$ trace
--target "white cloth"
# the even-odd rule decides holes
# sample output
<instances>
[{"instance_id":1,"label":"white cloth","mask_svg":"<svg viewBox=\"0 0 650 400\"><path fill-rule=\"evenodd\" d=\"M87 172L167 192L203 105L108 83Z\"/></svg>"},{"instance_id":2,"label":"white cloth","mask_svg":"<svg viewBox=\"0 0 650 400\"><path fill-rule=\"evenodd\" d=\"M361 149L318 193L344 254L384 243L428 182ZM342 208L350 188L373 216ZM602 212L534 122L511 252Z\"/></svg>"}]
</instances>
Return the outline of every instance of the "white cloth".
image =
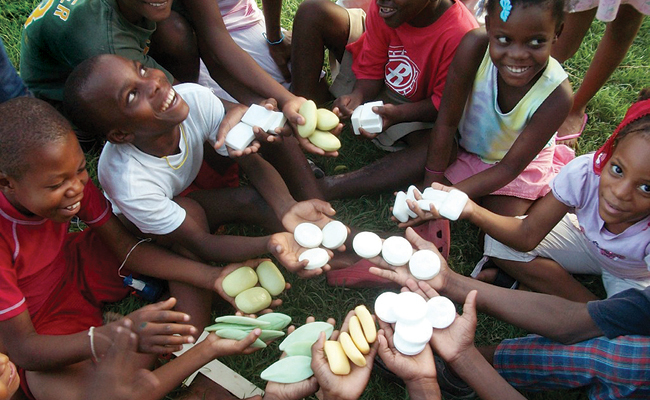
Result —
<instances>
[{"instance_id":1,"label":"white cloth","mask_svg":"<svg viewBox=\"0 0 650 400\"><path fill-rule=\"evenodd\" d=\"M186 215L185 210L172 200L191 184L198 174L203 160L203 145L207 141L214 145L219 126L225 114L224 108L220 100L208 89L195 84L187 83L173 87L189 106L189 116L181 123L187 142L187 147L182 134L179 143L180 153L168 156L167 160L144 153L132 144L106 144L99 159L98 170L98 178L116 214L122 213L144 233L163 235L172 232L182 224ZM183 160L187 161L176 171L168 165L179 166Z\"/></svg>"},{"instance_id":2,"label":"white cloth","mask_svg":"<svg viewBox=\"0 0 650 400\"><path fill-rule=\"evenodd\" d=\"M254 0L219 0L218 2L221 14L227 29L234 41L238 45L254 59L260 67L270 75L274 80L283 85L286 89L290 89L290 83L285 80L279 68L270 55L269 49L266 39L261 35L266 32L264 16ZM212 79L206 66L201 59L200 65L199 84L210 88L220 98L233 102L238 102L223 89Z\"/></svg>"}]
</instances>

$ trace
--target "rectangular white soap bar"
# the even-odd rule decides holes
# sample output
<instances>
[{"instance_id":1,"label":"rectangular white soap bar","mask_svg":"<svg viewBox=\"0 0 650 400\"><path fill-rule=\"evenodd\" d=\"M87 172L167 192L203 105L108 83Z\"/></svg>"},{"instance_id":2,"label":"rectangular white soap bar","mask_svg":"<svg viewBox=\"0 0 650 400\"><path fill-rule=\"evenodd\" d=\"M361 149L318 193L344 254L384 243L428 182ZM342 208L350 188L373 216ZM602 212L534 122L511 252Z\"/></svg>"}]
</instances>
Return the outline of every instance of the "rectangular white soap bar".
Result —
<instances>
[{"instance_id":1,"label":"rectangular white soap bar","mask_svg":"<svg viewBox=\"0 0 650 400\"><path fill-rule=\"evenodd\" d=\"M258 126L266 131L265 127L269 125L269 121L273 116L273 111L267 109L261 106L256 104L252 104L242 118L241 121L250 126Z\"/></svg>"},{"instance_id":2,"label":"rectangular white soap bar","mask_svg":"<svg viewBox=\"0 0 650 400\"><path fill-rule=\"evenodd\" d=\"M383 106L383 101L377 101L364 104L363 109L360 116L360 126L365 130L370 133L380 133L383 128L383 122L381 116L377 114L372 111L372 107L377 106Z\"/></svg>"},{"instance_id":3,"label":"rectangular white soap bar","mask_svg":"<svg viewBox=\"0 0 650 400\"><path fill-rule=\"evenodd\" d=\"M445 191L434 189L430 187L427 187L422 194L422 198L430 203L433 203L436 209L440 209L443 203L447 198L449 194Z\"/></svg>"},{"instance_id":4,"label":"rectangular white soap bar","mask_svg":"<svg viewBox=\"0 0 650 400\"><path fill-rule=\"evenodd\" d=\"M239 151L243 150L253 141L255 137L252 126L248 125L244 122L240 122L228 132L225 142L227 146Z\"/></svg>"},{"instance_id":5,"label":"rectangular white soap bar","mask_svg":"<svg viewBox=\"0 0 650 400\"><path fill-rule=\"evenodd\" d=\"M450 191L448 196L443 203L439 209L439 214L443 217L453 221L458 219L462 212L468 200L468 196L463 192L456 189Z\"/></svg>"},{"instance_id":6,"label":"rectangular white soap bar","mask_svg":"<svg viewBox=\"0 0 650 400\"><path fill-rule=\"evenodd\" d=\"M355 135L360 135L359 129L361 126L360 121L360 117L364 107L363 105L359 105L354 111L351 116L351 121L353 129Z\"/></svg>"},{"instance_id":7,"label":"rectangular white soap bar","mask_svg":"<svg viewBox=\"0 0 650 400\"><path fill-rule=\"evenodd\" d=\"M282 128L285 124L287 120L284 114L280 112L271 112L273 113L271 117L268 121L267 127L263 127L264 130L269 133L274 134L275 134L275 129L278 128Z\"/></svg>"}]
</instances>

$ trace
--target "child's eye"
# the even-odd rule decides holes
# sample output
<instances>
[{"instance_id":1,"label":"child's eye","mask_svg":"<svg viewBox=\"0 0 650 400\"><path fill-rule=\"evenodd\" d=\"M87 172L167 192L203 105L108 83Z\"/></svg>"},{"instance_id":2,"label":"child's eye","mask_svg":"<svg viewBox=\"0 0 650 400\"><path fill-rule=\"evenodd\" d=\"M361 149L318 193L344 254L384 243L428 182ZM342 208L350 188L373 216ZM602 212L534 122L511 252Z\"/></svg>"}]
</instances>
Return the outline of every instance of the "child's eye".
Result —
<instances>
[{"instance_id":1,"label":"child's eye","mask_svg":"<svg viewBox=\"0 0 650 400\"><path fill-rule=\"evenodd\" d=\"M500 36L501 37L497 37L496 40L501 44L506 44L508 43L508 39L506 37Z\"/></svg>"},{"instance_id":2,"label":"child's eye","mask_svg":"<svg viewBox=\"0 0 650 400\"><path fill-rule=\"evenodd\" d=\"M51 185L46 188L53 190L55 190L59 188L63 185L63 181L60 181L62 182L52 185Z\"/></svg>"},{"instance_id":3,"label":"child's eye","mask_svg":"<svg viewBox=\"0 0 650 400\"><path fill-rule=\"evenodd\" d=\"M639 189L646 194L650 194L650 184L643 184L639 186Z\"/></svg>"},{"instance_id":4,"label":"child's eye","mask_svg":"<svg viewBox=\"0 0 650 400\"><path fill-rule=\"evenodd\" d=\"M534 47L538 47L542 45L545 41L541 39L534 39L530 41L530 45Z\"/></svg>"},{"instance_id":5,"label":"child's eye","mask_svg":"<svg viewBox=\"0 0 650 400\"><path fill-rule=\"evenodd\" d=\"M139 71L141 76L144 76L146 72L146 68L145 67L141 65Z\"/></svg>"},{"instance_id":6,"label":"child's eye","mask_svg":"<svg viewBox=\"0 0 650 400\"><path fill-rule=\"evenodd\" d=\"M622 175L623 171L621 167L613 163L610 169L613 174L618 175Z\"/></svg>"},{"instance_id":7,"label":"child's eye","mask_svg":"<svg viewBox=\"0 0 650 400\"><path fill-rule=\"evenodd\" d=\"M127 101L126 99L127 104L128 104L132 103L135 98L136 94L136 92L134 91L127 93Z\"/></svg>"}]
</instances>

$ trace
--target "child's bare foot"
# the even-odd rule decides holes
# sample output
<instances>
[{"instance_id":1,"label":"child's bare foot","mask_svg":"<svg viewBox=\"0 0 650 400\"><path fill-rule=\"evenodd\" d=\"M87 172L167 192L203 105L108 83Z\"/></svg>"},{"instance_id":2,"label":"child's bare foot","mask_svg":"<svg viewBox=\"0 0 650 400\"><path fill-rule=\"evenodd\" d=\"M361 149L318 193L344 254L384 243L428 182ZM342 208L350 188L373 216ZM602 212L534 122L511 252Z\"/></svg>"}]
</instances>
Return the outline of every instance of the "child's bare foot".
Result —
<instances>
[{"instance_id":1,"label":"child's bare foot","mask_svg":"<svg viewBox=\"0 0 650 400\"><path fill-rule=\"evenodd\" d=\"M576 147L578 138L583 132L588 118L584 111L586 110L577 110L570 113L558 130L557 144L564 144L572 148ZM566 139L562 138L566 137Z\"/></svg>"}]
</instances>

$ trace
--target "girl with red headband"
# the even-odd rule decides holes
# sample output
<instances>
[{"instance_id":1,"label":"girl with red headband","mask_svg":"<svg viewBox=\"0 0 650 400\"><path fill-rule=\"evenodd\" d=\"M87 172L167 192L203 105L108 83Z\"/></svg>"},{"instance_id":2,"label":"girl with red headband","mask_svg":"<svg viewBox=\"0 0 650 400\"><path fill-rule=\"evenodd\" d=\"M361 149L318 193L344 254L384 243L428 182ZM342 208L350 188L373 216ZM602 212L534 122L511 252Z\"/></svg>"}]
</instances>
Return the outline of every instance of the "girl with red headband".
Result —
<instances>
[{"instance_id":1,"label":"girl with red headband","mask_svg":"<svg viewBox=\"0 0 650 400\"><path fill-rule=\"evenodd\" d=\"M630 107L624 119L604 145L597 152L578 157L564 167L551 184L552 191L534 204L525 218L503 217L490 212L469 200L461 215L486 231L484 255L492 259L499 268L532 290L553 294L577 301L592 301L597 297L574 279L571 274L592 274L601 275L608 297L630 288L643 289L650 286L650 88L641 92L640 99ZM422 219L440 218L432 204L432 213L423 212L415 203L410 203ZM480 268L488 258L484 259L472 275L487 278L487 269L479 276ZM434 183L436 189L451 189Z\"/></svg>"}]
</instances>

